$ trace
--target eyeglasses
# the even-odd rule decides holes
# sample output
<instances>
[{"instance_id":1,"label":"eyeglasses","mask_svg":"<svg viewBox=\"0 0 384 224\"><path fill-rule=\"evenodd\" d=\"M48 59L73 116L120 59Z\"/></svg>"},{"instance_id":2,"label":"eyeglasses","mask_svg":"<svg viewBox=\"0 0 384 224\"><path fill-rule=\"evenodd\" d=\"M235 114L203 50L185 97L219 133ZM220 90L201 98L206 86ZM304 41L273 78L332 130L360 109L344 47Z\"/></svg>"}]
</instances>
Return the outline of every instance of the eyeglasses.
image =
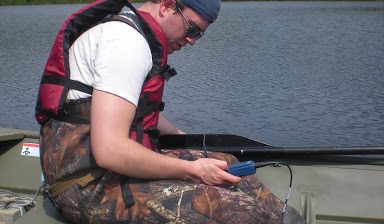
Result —
<instances>
[{"instance_id":1,"label":"eyeglasses","mask_svg":"<svg viewBox=\"0 0 384 224\"><path fill-rule=\"evenodd\" d=\"M191 25L186 18L182 12L181 7L182 9L181 4L183 3L179 2L181 0L176 0L175 3L176 9L179 11L187 25L188 25L188 27L185 32L187 37L198 39L202 37L204 34L204 33L201 29Z\"/></svg>"}]
</instances>

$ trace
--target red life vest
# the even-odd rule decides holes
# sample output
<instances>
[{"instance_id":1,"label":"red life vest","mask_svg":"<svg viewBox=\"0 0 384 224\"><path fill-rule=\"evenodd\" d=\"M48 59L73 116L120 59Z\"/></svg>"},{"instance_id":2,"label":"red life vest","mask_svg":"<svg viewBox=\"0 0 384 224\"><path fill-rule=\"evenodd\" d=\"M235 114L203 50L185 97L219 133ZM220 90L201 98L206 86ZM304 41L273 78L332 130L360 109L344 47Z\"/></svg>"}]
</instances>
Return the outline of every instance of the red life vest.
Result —
<instances>
[{"instance_id":1,"label":"red life vest","mask_svg":"<svg viewBox=\"0 0 384 224\"><path fill-rule=\"evenodd\" d=\"M73 89L87 93L92 95L93 88L82 83L70 79L69 53L69 49L76 39L83 33L92 27L102 22L113 21L117 20L124 22L138 30L146 39L151 49L153 65L144 82L134 120L131 126L130 138L134 139L151 149L156 148L156 138L158 134L157 128L159 113L164 107L162 100L164 85L165 80L176 74L175 70L167 65L167 51L166 40L159 25L152 17L149 13L137 11L131 4L124 0L98 0L80 9L68 17L61 28L52 47L43 75L40 86L36 107L36 112L35 116L38 123L42 124L51 118L72 122L86 123L90 120L79 119L73 116L66 116L63 112L69 89ZM128 7L134 12L138 19L138 24L133 24L131 21L118 16L108 16L115 15L120 12L124 5Z\"/></svg>"}]
</instances>

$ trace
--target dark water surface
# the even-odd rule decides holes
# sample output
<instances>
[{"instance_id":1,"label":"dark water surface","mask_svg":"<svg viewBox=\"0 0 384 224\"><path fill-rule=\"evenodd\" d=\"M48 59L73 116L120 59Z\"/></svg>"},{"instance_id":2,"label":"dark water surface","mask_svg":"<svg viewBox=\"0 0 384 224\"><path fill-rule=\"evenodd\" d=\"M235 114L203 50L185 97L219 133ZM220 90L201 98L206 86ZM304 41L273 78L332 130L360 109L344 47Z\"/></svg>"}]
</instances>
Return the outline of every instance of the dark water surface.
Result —
<instances>
[{"instance_id":1,"label":"dark water surface","mask_svg":"<svg viewBox=\"0 0 384 224\"><path fill-rule=\"evenodd\" d=\"M195 45L170 56L170 62L180 73L168 82L165 94L166 109L165 114L180 127L189 133L233 133L260 140L276 146L353 146L384 145L384 2L256 2L230 3L226 2L217 21ZM52 43L60 25L67 16L82 5L46 5L42 6L14 6L0 7L0 127L5 127L38 130L38 126L33 117L38 85Z\"/></svg>"}]
</instances>

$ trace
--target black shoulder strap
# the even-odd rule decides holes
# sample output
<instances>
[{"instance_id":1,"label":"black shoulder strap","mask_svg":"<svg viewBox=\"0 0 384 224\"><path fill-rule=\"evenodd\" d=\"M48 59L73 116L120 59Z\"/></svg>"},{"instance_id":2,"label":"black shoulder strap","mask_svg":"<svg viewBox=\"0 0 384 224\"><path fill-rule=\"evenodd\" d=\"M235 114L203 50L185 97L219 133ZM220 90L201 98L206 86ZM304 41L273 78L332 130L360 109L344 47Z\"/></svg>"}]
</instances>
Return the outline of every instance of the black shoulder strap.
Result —
<instances>
[{"instance_id":1,"label":"black shoulder strap","mask_svg":"<svg viewBox=\"0 0 384 224\"><path fill-rule=\"evenodd\" d=\"M116 15L111 14L106 16L103 20L102 23L106 22L115 21L119 21L124 23L130 26L136 30L145 38L146 38L142 29L134 22L132 21L137 21L137 17L136 17L132 14L128 12L126 12Z\"/></svg>"}]
</instances>

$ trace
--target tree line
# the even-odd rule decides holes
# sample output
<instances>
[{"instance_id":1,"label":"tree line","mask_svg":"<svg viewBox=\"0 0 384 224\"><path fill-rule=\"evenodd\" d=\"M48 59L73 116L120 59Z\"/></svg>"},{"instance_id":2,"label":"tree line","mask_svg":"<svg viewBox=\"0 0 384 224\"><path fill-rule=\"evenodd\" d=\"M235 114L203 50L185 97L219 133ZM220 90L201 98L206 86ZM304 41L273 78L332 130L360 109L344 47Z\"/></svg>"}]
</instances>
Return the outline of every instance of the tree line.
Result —
<instances>
[{"instance_id":1,"label":"tree line","mask_svg":"<svg viewBox=\"0 0 384 224\"><path fill-rule=\"evenodd\" d=\"M96 0L0 0L0 5L24 5L43 4L65 4L84 3L89 3L94 1ZM133 0L130 2L143 2L146 0Z\"/></svg>"},{"instance_id":2,"label":"tree line","mask_svg":"<svg viewBox=\"0 0 384 224\"><path fill-rule=\"evenodd\" d=\"M89 3L94 1L96 0L0 0L0 5L24 5L43 4L64 4L83 3ZM130 2L143 2L146 0L134 0Z\"/></svg>"}]
</instances>

